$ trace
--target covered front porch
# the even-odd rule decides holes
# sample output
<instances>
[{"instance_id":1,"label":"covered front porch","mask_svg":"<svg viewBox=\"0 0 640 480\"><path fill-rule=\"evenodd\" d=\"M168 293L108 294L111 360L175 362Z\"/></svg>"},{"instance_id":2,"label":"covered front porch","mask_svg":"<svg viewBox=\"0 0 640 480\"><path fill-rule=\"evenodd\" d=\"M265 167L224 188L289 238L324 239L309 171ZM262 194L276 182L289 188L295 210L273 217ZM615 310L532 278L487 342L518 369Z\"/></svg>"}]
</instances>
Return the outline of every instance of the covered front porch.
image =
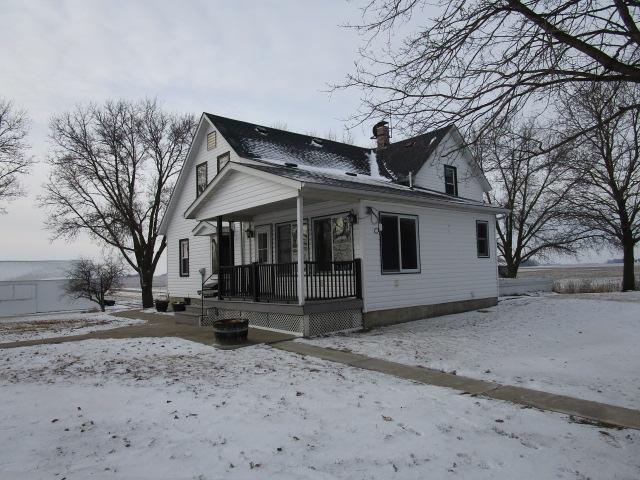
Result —
<instances>
[{"instance_id":1,"label":"covered front porch","mask_svg":"<svg viewBox=\"0 0 640 480\"><path fill-rule=\"evenodd\" d=\"M199 200L187 210L185 216L216 226L213 230L212 243L221 247L211 251L219 258L212 258L211 264L218 267L203 280L209 284L216 283L215 298L207 299L202 322L211 322L218 318L248 318L253 326L307 335L360 328L363 293L362 284L362 267L356 235L360 202L356 197L327 199L327 192L304 187L298 182L278 177L272 182L269 175L261 174L258 179L254 170L245 171L241 166L233 166L226 174L222 173L216 178L217 188L204 192ZM227 227L232 243L223 242Z\"/></svg>"}]
</instances>

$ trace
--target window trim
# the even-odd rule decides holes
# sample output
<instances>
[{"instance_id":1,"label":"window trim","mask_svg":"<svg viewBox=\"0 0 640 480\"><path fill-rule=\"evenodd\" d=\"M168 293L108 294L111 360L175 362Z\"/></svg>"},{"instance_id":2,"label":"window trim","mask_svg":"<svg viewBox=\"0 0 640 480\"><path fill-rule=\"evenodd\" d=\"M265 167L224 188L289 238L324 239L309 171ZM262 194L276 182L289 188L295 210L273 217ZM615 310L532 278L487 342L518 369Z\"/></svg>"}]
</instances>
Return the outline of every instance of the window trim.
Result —
<instances>
[{"instance_id":1,"label":"window trim","mask_svg":"<svg viewBox=\"0 0 640 480\"><path fill-rule=\"evenodd\" d=\"M207 151L215 150L213 149L217 148L217 131L213 130L207 134L206 142L207 144ZM213 146L210 146L210 142L209 139L213 137Z\"/></svg>"},{"instance_id":2,"label":"window trim","mask_svg":"<svg viewBox=\"0 0 640 480\"><path fill-rule=\"evenodd\" d=\"M220 165L220 161L222 157L228 157L227 165L231 160L230 150L217 156L217 163L216 161L217 170L216 174L218 174L219 173L221 169Z\"/></svg>"},{"instance_id":3,"label":"window trim","mask_svg":"<svg viewBox=\"0 0 640 480\"><path fill-rule=\"evenodd\" d=\"M477 258L491 258L490 252L491 252L490 234L489 221L483 220L476 220L476 250ZM478 235L478 224L486 224L487 234L486 239L487 255L481 255L478 247L478 243L480 239Z\"/></svg>"},{"instance_id":4,"label":"window trim","mask_svg":"<svg viewBox=\"0 0 640 480\"><path fill-rule=\"evenodd\" d=\"M379 214L380 222L383 216L394 216L397 218L398 226L398 248L400 269L396 271L384 270L383 268L382 233L379 234L380 269L382 275L393 275L416 274L421 274L421 250L419 224L419 215L398 213L394 212L386 212L380 211ZM401 233L399 222L400 218L407 218L414 219L416 223L416 227L417 269L402 269L402 258Z\"/></svg>"},{"instance_id":5,"label":"window trim","mask_svg":"<svg viewBox=\"0 0 640 480\"><path fill-rule=\"evenodd\" d=\"M208 163L209 162L205 161L196 165L196 198L198 198L203 192L206 188L208 184ZM201 192L198 192L199 181L198 174L199 169L203 164L205 167L205 182L203 188Z\"/></svg>"},{"instance_id":6,"label":"window trim","mask_svg":"<svg viewBox=\"0 0 640 480\"><path fill-rule=\"evenodd\" d=\"M179 239L178 244L178 248L179 270L179 277L189 277L190 263L190 247L188 238L182 238L184 239ZM186 274L183 270L182 244L186 242L187 248L187 265Z\"/></svg>"},{"instance_id":7,"label":"window trim","mask_svg":"<svg viewBox=\"0 0 640 480\"><path fill-rule=\"evenodd\" d=\"M315 262L319 261L315 257L315 242L314 238L315 232L315 221L320 220L341 216L348 216L351 211L347 210L334 213L311 217L311 229L309 232L309 243L308 248L310 249L309 256L310 260ZM355 242L355 238L354 223L351 224L352 230L352 256L354 260L356 259ZM332 258L328 261L333 262L333 240L332 243Z\"/></svg>"},{"instance_id":8,"label":"window trim","mask_svg":"<svg viewBox=\"0 0 640 480\"><path fill-rule=\"evenodd\" d=\"M266 228L269 242L268 249L268 260L267 264L271 264L276 263L273 261L275 256L274 247L274 229L272 223L262 223L264 224L255 225L253 229L254 233L254 237L251 239L254 243L254 250L255 262L252 258L250 263L258 263L258 242L257 237L258 233L258 229Z\"/></svg>"},{"instance_id":9,"label":"window trim","mask_svg":"<svg viewBox=\"0 0 640 480\"><path fill-rule=\"evenodd\" d=\"M445 192L446 194L451 195L458 197L459 196L458 181L457 171L457 167L452 165L444 165L444 174ZM446 177L447 169L451 169L453 171L454 181L454 192L453 194L447 193L447 181Z\"/></svg>"},{"instance_id":10,"label":"window trim","mask_svg":"<svg viewBox=\"0 0 640 480\"><path fill-rule=\"evenodd\" d=\"M274 223L274 237L275 243L274 248L275 256L279 258L279 250L278 246L279 240L279 232L278 227L284 225L297 225L297 220L293 220L291 221L286 221L282 222ZM303 218L303 224L307 224L307 236L308 234L307 243L307 258L310 259L311 257L311 232L309 228L310 223L309 218ZM279 263L281 259L277 258L275 263ZM307 261L306 259L303 261Z\"/></svg>"}]
</instances>

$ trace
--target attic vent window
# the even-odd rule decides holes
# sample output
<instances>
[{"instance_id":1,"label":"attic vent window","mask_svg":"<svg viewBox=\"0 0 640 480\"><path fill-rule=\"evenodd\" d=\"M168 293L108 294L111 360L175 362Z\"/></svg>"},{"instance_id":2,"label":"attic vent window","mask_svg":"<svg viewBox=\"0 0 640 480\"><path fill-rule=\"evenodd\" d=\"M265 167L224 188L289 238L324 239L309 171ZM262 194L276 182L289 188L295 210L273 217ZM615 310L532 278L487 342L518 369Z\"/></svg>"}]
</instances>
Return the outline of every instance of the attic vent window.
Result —
<instances>
[{"instance_id":1,"label":"attic vent window","mask_svg":"<svg viewBox=\"0 0 640 480\"><path fill-rule=\"evenodd\" d=\"M357 175L356 173L350 172L345 172L346 175L356 177Z\"/></svg>"},{"instance_id":2,"label":"attic vent window","mask_svg":"<svg viewBox=\"0 0 640 480\"><path fill-rule=\"evenodd\" d=\"M260 126L256 126L255 129L256 131L262 135L267 135L268 131L265 127Z\"/></svg>"},{"instance_id":3,"label":"attic vent window","mask_svg":"<svg viewBox=\"0 0 640 480\"><path fill-rule=\"evenodd\" d=\"M207 134L207 150L212 150L216 148L217 144L217 131L213 131Z\"/></svg>"},{"instance_id":4,"label":"attic vent window","mask_svg":"<svg viewBox=\"0 0 640 480\"><path fill-rule=\"evenodd\" d=\"M323 145L323 140L318 138L313 137L311 141L311 145L315 147L322 147Z\"/></svg>"},{"instance_id":5,"label":"attic vent window","mask_svg":"<svg viewBox=\"0 0 640 480\"><path fill-rule=\"evenodd\" d=\"M285 162L285 166L293 168L297 168L299 166L295 163Z\"/></svg>"}]
</instances>

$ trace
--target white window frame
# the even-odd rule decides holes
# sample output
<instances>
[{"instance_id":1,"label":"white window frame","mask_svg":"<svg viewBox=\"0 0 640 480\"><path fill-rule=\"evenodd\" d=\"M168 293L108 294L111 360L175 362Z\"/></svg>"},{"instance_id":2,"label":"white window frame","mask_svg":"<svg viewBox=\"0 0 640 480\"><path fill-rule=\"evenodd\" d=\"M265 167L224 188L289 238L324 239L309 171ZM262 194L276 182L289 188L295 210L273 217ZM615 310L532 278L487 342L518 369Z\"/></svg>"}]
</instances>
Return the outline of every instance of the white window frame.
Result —
<instances>
[{"instance_id":1,"label":"white window frame","mask_svg":"<svg viewBox=\"0 0 640 480\"><path fill-rule=\"evenodd\" d=\"M458 196L458 184L457 167L452 165L444 165L444 177L445 189L445 193L447 193L447 169L451 169L453 172L453 181L454 193L448 195Z\"/></svg>"},{"instance_id":2,"label":"white window frame","mask_svg":"<svg viewBox=\"0 0 640 480\"><path fill-rule=\"evenodd\" d=\"M476 250L477 258L491 258L491 254L490 229L489 222L485 220L476 220ZM486 231L487 235L485 241L486 239L487 255L481 255L478 248L479 244L480 238L478 234L478 224L486 224Z\"/></svg>"},{"instance_id":3,"label":"white window frame","mask_svg":"<svg viewBox=\"0 0 640 480\"><path fill-rule=\"evenodd\" d=\"M380 225L382 225L382 217L396 217L397 222L399 265L399 270L384 270L383 263L382 237L383 231L380 235L380 266L382 275L407 274L412 274L421 273L421 260L420 253L421 249L419 231L419 216L417 215L393 213L394 212L380 212ZM416 249L417 269L404 269L402 266L402 247L401 238L400 219L408 219L415 220Z\"/></svg>"},{"instance_id":4,"label":"white window frame","mask_svg":"<svg viewBox=\"0 0 640 480\"><path fill-rule=\"evenodd\" d=\"M179 277L189 277L190 265L190 251L189 238L185 239L181 239L178 241L179 247ZM183 256L183 247L186 243L186 256ZM183 261L185 260L187 261L187 265L186 272L185 271Z\"/></svg>"},{"instance_id":5,"label":"white window frame","mask_svg":"<svg viewBox=\"0 0 640 480\"><path fill-rule=\"evenodd\" d=\"M340 217L347 217L350 212L348 211L315 217L312 218L312 229L308 232L309 238L309 258L317 262L318 260L315 256L315 222L323 220L330 219L331 227L332 229L333 227L332 219ZM352 260L356 259L355 244L355 237L354 224L351 222L351 240ZM331 257L330 262L336 261L334 257L333 232L332 230L331 247Z\"/></svg>"},{"instance_id":6,"label":"white window frame","mask_svg":"<svg viewBox=\"0 0 640 480\"><path fill-rule=\"evenodd\" d=\"M267 237L267 261L263 263L269 264L273 263L272 254L273 246L272 248L272 243L271 224L263 224L255 227L254 235L255 245L255 261L259 264L259 243L258 238L259 234L263 234L266 233Z\"/></svg>"}]
</instances>

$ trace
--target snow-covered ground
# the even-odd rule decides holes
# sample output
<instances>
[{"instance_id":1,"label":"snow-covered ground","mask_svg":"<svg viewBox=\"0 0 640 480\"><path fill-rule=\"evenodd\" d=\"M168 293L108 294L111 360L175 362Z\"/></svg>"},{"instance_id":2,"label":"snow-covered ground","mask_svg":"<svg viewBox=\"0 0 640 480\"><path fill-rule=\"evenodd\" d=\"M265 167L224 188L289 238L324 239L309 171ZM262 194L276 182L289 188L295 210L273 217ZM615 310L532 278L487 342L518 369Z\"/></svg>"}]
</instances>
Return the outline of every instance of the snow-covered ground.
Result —
<instances>
[{"instance_id":1,"label":"snow-covered ground","mask_svg":"<svg viewBox=\"0 0 640 480\"><path fill-rule=\"evenodd\" d=\"M0 318L0 344L5 343L73 335L79 335L101 330L111 329L145 322L140 320L117 317L109 314L109 311L113 312L123 308L117 307L105 312L63 313L32 315L17 317L10 317Z\"/></svg>"},{"instance_id":2,"label":"snow-covered ground","mask_svg":"<svg viewBox=\"0 0 640 480\"><path fill-rule=\"evenodd\" d=\"M617 301L626 294L590 294L588 299L552 294L504 299L494 308L422 320L359 333L308 340L303 340L317 345L342 349L408 364L425 366L476 378L480 378L634 408L640 408L640 303ZM629 300L638 299L634 292L630 292Z\"/></svg>"},{"instance_id":3,"label":"snow-covered ground","mask_svg":"<svg viewBox=\"0 0 640 480\"><path fill-rule=\"evenodd\" d=\"M636 479L640 477L640 432L628 430L619 431L572 423L563 415L522 408L508 403L460 395L452 390L418 384L384 375L287 353L263 346L223 351L178 339L139 339L131 340L98 340L4 350L0 359L0 479L45 479L128 478L162 479L275 478L281 479L376 478L571 479L602 478Z\"/></svg>"}]
</instances>

